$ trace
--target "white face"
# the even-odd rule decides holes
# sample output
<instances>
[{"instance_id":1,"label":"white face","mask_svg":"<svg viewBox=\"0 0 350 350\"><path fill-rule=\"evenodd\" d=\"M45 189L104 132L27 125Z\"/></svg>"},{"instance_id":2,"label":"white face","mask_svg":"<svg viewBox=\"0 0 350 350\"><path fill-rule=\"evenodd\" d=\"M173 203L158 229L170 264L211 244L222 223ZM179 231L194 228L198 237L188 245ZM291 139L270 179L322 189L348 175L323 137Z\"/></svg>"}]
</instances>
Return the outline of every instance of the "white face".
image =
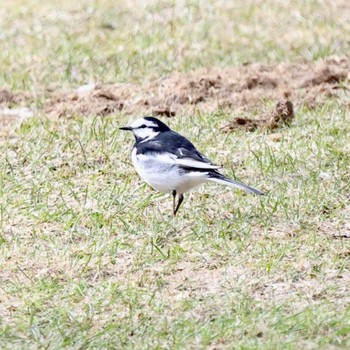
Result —
<instances>
[{"instance_id":1,"label":"white face","mask_svg":"<svg viewBox=\"0 0 350 350\"><path fill-rule=\"evenodd\" d=\"M132 131L137 138L142 139L150 139L154 137L160 133L156 131L152 128L158 126L155 122L147 120L143 118L140 118L133 122L133 123L129 125L132 129Z\"/></svg>"}]
</instances>

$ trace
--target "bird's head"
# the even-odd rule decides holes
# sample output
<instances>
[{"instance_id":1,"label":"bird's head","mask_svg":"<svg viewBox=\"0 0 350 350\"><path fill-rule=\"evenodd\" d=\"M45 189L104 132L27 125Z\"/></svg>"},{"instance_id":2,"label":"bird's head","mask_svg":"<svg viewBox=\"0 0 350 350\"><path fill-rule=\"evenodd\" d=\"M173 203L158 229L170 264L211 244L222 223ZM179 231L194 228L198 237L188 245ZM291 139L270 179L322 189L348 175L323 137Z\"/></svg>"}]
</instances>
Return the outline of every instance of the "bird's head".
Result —
<instances>
[{"instance_id":1,"label":"bird's head","mask_svg":"<svg viewBox=\"0 0 350 350\"><path fill-rule=\"evenodd\" d=\"M144 117L138 119L129 125L130 126L121 127L118 129L132 131L135 137L137 143L145 140L149 140L155 137L161 132L169 131L170 129L168 126L156 118L152 117Z\"/></svg>"}]
</instances>

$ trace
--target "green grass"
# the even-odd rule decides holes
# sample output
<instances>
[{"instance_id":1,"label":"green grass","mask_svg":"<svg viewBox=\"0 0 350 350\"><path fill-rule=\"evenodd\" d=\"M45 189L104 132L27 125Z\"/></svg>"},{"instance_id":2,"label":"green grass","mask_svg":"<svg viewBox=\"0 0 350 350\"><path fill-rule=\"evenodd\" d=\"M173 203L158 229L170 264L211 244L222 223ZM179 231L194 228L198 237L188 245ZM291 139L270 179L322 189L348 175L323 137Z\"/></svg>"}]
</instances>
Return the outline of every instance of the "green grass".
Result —
<instances>
[{"instance_id":1,"label":"green grass","mask_svg":"<svg viewBox=\"0 0 350 350\"><path fill-rule=\"evenodd\" d=\"M279 138L266 131L224 133L220 127L233 117L219 111L215 114L200 113L164 120L175 130L189 137L202 152L224 168L224 173L267 192L265 197L257 197L213 184L207 184L187 196L177 218L172 219L172 197L154 192L138 179L130 160L131 135L119 131L118 127L127 123L131 118L118 114L103 118L75 116L68 119L47 118L40 106L48 89L71 88L93 79L107 82L148 80L177 70L184 71L209 66L229 66L250 62L279 62L321 58L333 54L346 54L349 43L344 39L349 30L346 2L268 2L249 1L240 5L221 2L149 3L141 14L138 7L110 1L61 2L58 9L53 2L18 1L2 4L1 17L0 83L15 89L25 89L38 94L34 101L38 108L35 116L0 133L0 349L344 349L350 348L350 245L349 234L349 211L350 127L345 95L341 100L330 99L315 109L298 108L292 125L278 130Z\"/></svg>"},{"instance_id":2,"label":"green grass","mask_svg":"<svg viewBox=\"0 0 350 350\"><path fill-rule=\"evenodd\" d=\"M319 348L333 345L344 348L349 346L350 309L347 302L349 290L349 240L332 238L344 229L349 216L347 196L349 192L348 178L349 154L346 150L349 131L346 111L332 102L317 110L300 112L293 126L282 130L282 142L270 142L269 134L236 132L226 135L215 132L228 115L200 115L191 119L173 119L169 121L174 129L186 132L202 150L227 168L226 173L269 191L263 199L214 185L207 185L187 197L176 221L171 218L171 195L159 195L140 183L129 161L131 138L117 129L127 121L121 116L52 120L34 117L22 123L12 138L2 144L1 176L2 192L1 215L1 293L2 297L1 348L40 347L54 349L67 348L204 348L211 346L220 348L271 349ZM243 164L231 168L232 156Z\"/></svg>"}]
</instances>

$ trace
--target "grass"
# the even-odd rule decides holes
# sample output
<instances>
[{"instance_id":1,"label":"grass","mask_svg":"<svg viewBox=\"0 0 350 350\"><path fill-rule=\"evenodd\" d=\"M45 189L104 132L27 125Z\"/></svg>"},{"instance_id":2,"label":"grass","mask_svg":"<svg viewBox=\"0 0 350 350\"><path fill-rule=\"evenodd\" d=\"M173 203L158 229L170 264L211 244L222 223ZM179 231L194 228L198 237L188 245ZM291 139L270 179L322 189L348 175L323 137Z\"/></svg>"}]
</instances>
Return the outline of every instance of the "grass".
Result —
<instances>
[{"instance_id":1,"label":"grass","mask_svg":"<svg viewBox=\"0 0 350 350\"><path fill-rule=\"evenodd\" d=\"M330 345L346 348L349 344L348 334L350 310L346 302L349 289L349 240L332 238L342 231L349 214L347 206L349 157L346 148L349 129L346 125L346 111L331 103L317 111L300 113L292 128L282 130L282 142L270 142L268 134L238 132L225 137L213 132L228 115L202 115L192 119L172 119L171 126L177 130L191 130L190 136L203 150L229 169L232 153L244 165L235 168L236 175L253 185L270 190L268 195L262 199L210 184L188 196L178 218L172 221L170 196L156 194L140 183L128 159L131 139L118 131L118 126L126 122L125 117L57 119L32 118L21 124L14 137L3 145L1 168L2 196L1 214L2 316L2 347L100 348L204 348L208 346L248 348L295 348L299 346L314 348ZM215 149L227 151L215 155ZM325 172L332 178L321 178Z\"/></svg>"},{"instance_id":2,"label":"grass","mask_svg":"<svg viewBox=\"0 0 350 350\"><path fill-rule=\"evenodd\" d=\"M134 81L157 78L177 70L186 71L208 66L226 66L239 65L249 62L291 62L302 59L313 60L340 53L347 54L349 50L349 43L346 39L350 34L347 0L327 1L270 1L265 3L255 0L240 2L210 1L147 1L115 1L105 0L99 1L87 0L76 2L61 0L57 6L52 0L44 4L37 0L15 0L3 4L0 14L1 22L1 42L0 59L6 69L0 71L0 85L6 84L12 88L29 90L40 95L43 91L86 84L90 81L115 82Z\"/></svg>"},{"instance_id":3,"label":"grass","mask_svg":"<svg viewBox=\"0 0 350 350\"><path fill-rule=\"evenodd\" d=\"M52 3L16 1L13 5L5 4L1 13L4 28L0 52L4 68L0 74L1 85L38 92L36 115L0 135L0 348L5 349L297 349L346 349L350 347L349 194L349 169L350 163L348 110L343 102L331 98L316 109L299 108L291 126L277 130L278 136L265 131L224 133L218 128L233 116L218 111L215 115L198 112L191 117L177 117L165 121L174 129L191 138L198 148L224 168L224 173L268 192L267 196L260 198L213 184L206 185L188 195L176 219L171 218L172 197L154 192L141 182L135 173L130 160L131 136L117 129L131 118L120 114L102 118L77 116L67 119L46 118L39 107L48 89L71 88L92 79L107 81L148 79L177 70L189 70L204 66L241 64L247 61L291 61L303 58L316 59L332 53L345 54L347 42L338 39L349 30L345 15L346 3L309 2L305 5L275 1L268 6L253 1L239 7L221 2L175 4L171 2L149 3L142 18L137 7L122 3L84 1L74 4L62 1L59 9ZM74 66L80 74L72 75ZM287 35L277 41L283 31ZM130 42L132 32L136 39Z\"/></svg>"}]
</instances>

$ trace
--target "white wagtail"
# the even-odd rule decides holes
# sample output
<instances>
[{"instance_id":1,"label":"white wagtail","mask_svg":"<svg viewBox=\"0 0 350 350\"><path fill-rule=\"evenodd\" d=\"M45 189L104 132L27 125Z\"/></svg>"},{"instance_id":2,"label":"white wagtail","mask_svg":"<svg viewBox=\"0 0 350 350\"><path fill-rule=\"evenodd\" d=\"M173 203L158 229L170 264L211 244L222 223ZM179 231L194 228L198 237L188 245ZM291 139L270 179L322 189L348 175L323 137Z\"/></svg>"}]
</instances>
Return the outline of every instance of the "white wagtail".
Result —
<instances>
[{"instance_id":1,"label":"white wagtail","mask_svg":"<svg viewBox=\"0 0 350 350\"><path fill-rule=\"evenodd\" d=\"M189 140L183 136L173 131L165 124L159 120L153 117L144 117L137 120L128 126L119 128L122 130L128 130L133 132L136 141L132 151L132 161L135 168L140 177L153 188L161 192L172 193L173 199L173 214L175 216L184 199L183 194L197 186L208 181L213 181L222 184L242 189L248 192L263 196L264 193L258 190L237 181L227 178L218 171L219 166L213 164L209 159L199 152ZM175 207L176 196L178 196L178 201Z\"/></svg>"}]
</instances>

